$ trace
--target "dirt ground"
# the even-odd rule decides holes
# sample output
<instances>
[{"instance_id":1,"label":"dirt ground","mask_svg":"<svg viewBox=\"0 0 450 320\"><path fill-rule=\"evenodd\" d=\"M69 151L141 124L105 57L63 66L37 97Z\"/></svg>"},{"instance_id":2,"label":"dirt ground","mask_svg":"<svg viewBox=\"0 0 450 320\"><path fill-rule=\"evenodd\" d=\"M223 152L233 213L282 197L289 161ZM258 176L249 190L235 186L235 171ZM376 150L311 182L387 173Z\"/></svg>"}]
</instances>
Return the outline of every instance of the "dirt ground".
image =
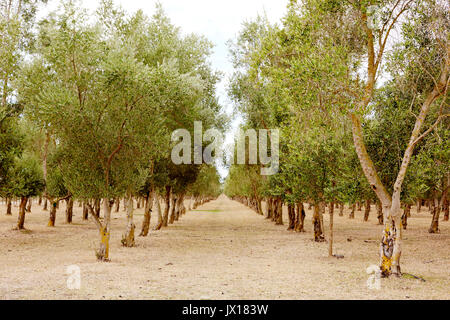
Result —
<instances>
[{"instance_id":1,"label":"dirt ground","mask_svg":"<svg viewBox=\"0 0 450 320\"><path fill-rule=\"evenodd\" d=\"M425 208L420 214L414 209L404 236L402 262L402 271L423 277L426 282L414 279L381 279L381 290L370 290L367 285L367 268L378 263L378 242L382 228L376 224L376 212L373 206L369 222L363 222L363 212L357 212L355 220L349 220L347 209L344 217L335 216L335 253L344 255L344 259L328 258L328 243L316 243L312 241L311 211L307 210L306 233L286 232L287 226L277 226L245 207L223 196L189 213L178 222L161 231L152 231L147 238L137 237L136 248L122 248L120 241L126 226L125 212L114 213L111 240L111 263L98 263L94 254L98 241L98 234L94 222L81 222L81 209L76 205L73 225L64 225L64 205L58 210L56 228L46 227L48 214L35 204L26 218L25 226L28 230L23 232L13 231L17 218L18 207L13 206L13 216L6 216L5 204L0 205L0 299L245 299L450 299L450 222L440 222L441 234L431 235L427 231L432 218ZM77 265L81 272L81 289L72 291L67 288L67 266ZM143 209L135 211L138 234L143 216ZM156 221L156 217L152 217L152 226ZM328 226L328 214L324 223Z\"/></svg>"}]
</instances>

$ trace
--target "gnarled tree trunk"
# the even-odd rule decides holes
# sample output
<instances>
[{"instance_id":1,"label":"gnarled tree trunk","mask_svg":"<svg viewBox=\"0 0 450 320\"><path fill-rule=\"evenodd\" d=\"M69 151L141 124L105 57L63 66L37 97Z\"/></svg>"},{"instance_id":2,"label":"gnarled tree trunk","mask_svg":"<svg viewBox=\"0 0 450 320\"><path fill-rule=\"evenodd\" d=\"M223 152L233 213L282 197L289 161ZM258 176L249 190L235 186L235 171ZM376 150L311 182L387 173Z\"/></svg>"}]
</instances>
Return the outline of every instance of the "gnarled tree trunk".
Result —
<instances>
[{"instance_id":1,"label":"gnarled tree trunk","mask_svg":"<svg viewBox=\"0 0 450 320\"><path fill-rule=\"evenodd\" d=\"M152 190L150 193L149 191L145 198L144 211L144 219L142 225L140 236L144 237L148 236L149 230L150 229L151 215L153 204L153 200L154 194Z\"/></svg>"},{"instance_id":2,"label":"gnarled tree trunk","mask_svg":"<svg viewBox=\"0 0 450 320\"><path fill-rule=\"evenodd\" d=\"M322 208L324 204L323 202L319 203L314 204L314 211L312 223L314 228L314 241L319 242L320 242L324 241L323 226L323 213Z\"/></svg>"},{"instance_id":3,"label":"gnarled tree trunk","mask_svg":"<svg viewBox=\"0 0 450 320\"><path fill-rule=\"evenodd\" d=\"M276 214L276 225L283 225L283 202L281 198L279 198L277 199Z\"/></svg>"},{"instance_id":4,"label":"gnarled tree trunk","mask_svg":"<svg viewBox=\"0 0 450 320\"><path fill-rule=\"evenodd\" d=\"M432 220L431 225L429 229L429 233L440 233L439 225L440 207L439 201L436 197L432 204Z\"/></svg>"},{"instance_id":5,"label":"gnarled tree trunk","mask_svg":"<svg viewBox=\"0 0 450 320\"><path fill-rule=\"evenodd\" d=\"M94 201L94 205L95 213L97 217L100 217L101 201L101 199L95 199Z\"/></svg>"},{"instance_id":6,"label":"gnarled tree trunk","mask_svg":"<svg viewBox=\"0 0 450 320\"><path fill-rule=\"evenodd\" d=\"M409 216L410 218L411 205L407 204L404 207L404 212L402 216L402 226L405 231L407 228L407 220Z\"/></svg>"},{"instance_id":7,"label":"gnarled tree trunk","mask_svg":"<svg viewBox=\"0 0 450 320\"><path fill-rule=\"evenodd\" d=\"M377 201L376 203L377 213L377 217L379 225L383 225L384 223L384 219L382 205L380 201Z\"/></svg>"},{"instance_id":8,"label":"gnarled tree trunk","mask_svg":"<svg viewBox=\"0 0 450 320\"><path fill-rule=\"evenodd\" d=\"M6 201L7 210L6 211L6 215L12 215L12 203L11 198L7 198Z\"/></svg>"},{"instance_id":9,"label":"gnarled tree trunk","mask_svg":"<svg viewBox=\"0 0 450 320\"><path fill-rule=\"evenodd\" d=\"M260 197L257 197L257 208L258 214L263 215L264 215L262 207L262 201Z\"/></svg>"},{"instance_id":10,"label":"gnarled tree trunk","mask_svg":"<svg viewBox=\"0 0 450 320\"><path fill-rule=\"evenodd\" d=\"M296 220L295 231L298 232L305 232L304 227L304 220L306 216L303 203L301 202L297 204L296 209Z\"/></svg>"},{"instance_id":11,"label":"gnarled tree trunk","mask_svg":"<svg viewBox=\"0 0 450 320\"><path fill-rule=\"evenodd\" d=\"M400 204L399 200L397 205L393 205L389 208L388 206L383 209L384 217L384 227L382 240L380 246L380 265L381 275L384 277L388 277L392 274L399 276L401 275L400 261L402 232L401 225Z\"/></svg>"},{"instance_id":12,"label":"gnarled tree trunk","mask_svg":"<svg viewBox=\"0 0 450 320\"><path fill-rule=\"evenodd\" d=\"M67 224L71 224L73 220L73 208L74 202L72 197L70 197L70 198L66 200L66 222Z\"/></svg>"},{"instance_id":13,"label":"gnarled tree trunk","mask_svg":"<svg viewBox=\"0 0 450 320\"><path fill-rule=\"evenodd\" d=\"M109 261L109 253L110 235L111 211L113 203L108 199L104 199L104 217L103 224L100 220L95 210L94 206L87 202L86 205L88 208L91 215L92 219L96 225L99 231L100 239L99 248L96 252L97 260L106 262Z\"/></svg>"},{"instance_id":14,"label":"gnarled tree trunk","mask_svg":"<svg viewBox=\"0 0 450 320\"><path fill-rule=\"evenodd\" d=\"M178 199L177 203L176 204L175 221L179 221L179 220L183 214L184 214L186 210L185 209L184 203L185 195L183 194L181 194Z\"/></svg>"},{"instance_id":15,"label":"gnarled tree trunk","mask_svg":"<svg viewBox=\"0 0 450 320\"><path fill-rule=\"evenodd\" d=\"M287 230L290 231L296 230L295 229L295 219L296 221L295 206L292 204L288 204L288 212L289 222L289 226Z\"/></svg>"},{"instance_id":16,"label":"gnarled tree trunk","mask_svg":"<svg viewBox=\"0 0 450 320\"><path fill-rule=\"evenodd\" d=\"M163 220L161 207L158 194L155 193L154 201L155 201L157 211L158 215L158 222L154 229L156 231L161 229L163 225Z\"/></svg>"},{"instance_id":17,"label":"gnarled tree trunk","mask_svg":"<svg viewBox=\"0 0 450 320\"><path fill-rule=\"evenodd\" d=\"M26 204L28 200L28 197L22 197L21 200L19 207L19 215L18 219L17 228L18 230L22 230L24 229L24 225L26 212Z\"/></svg>"}]
</instances>

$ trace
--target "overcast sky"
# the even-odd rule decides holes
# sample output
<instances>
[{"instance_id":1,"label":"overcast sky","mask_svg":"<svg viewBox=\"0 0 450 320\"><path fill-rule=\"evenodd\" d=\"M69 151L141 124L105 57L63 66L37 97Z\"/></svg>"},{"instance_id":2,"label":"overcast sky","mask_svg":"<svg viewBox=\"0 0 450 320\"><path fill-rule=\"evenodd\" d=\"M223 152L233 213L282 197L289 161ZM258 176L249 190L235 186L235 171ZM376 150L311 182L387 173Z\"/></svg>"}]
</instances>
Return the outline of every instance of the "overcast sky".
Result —
<instances>
[{"instance_id":1,"label":"overcast sky","mask_svg":"<svg viewBox=\"0 0 450 320\"><path fill-rule=\"evenodd\" d=\"M227 41L234 38L242 27L242 22L256 18L258 14L267 16L270 22L278 23L286 11L287 0L187 0L115 0L115 3L119 4L130 13L140 9L150 16L155 12L155 3L160 2L173 23L181 28L183 33L195 33L204 35L215 44L214 53L211 60L214 69L224 72L225 76L218 89L220 101L228 113L232 113L232 107L226 95L226 88L228 76L232 73L232 66L229 60ZM85 8L94 9L98 7L99 0L81 0ZM39 15L44 15L50 10L57 9L60 0L50 0L47 9ZM228 132L226 142L231 143L233 134ZM238 126L240 119L236 119L233 124L233 129ZM221 175L226 176L227 172L221 168Z\"/></svg>"}]
</instances>

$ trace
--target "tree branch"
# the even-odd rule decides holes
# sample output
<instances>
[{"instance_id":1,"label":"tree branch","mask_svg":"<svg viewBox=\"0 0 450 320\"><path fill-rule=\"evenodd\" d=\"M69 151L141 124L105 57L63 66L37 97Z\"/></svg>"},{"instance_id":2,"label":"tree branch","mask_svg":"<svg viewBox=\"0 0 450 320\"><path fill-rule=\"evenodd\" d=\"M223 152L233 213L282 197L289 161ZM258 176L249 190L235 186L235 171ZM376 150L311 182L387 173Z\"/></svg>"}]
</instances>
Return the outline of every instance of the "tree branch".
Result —
<instances>
[{"instance_id":1,"label":"tree branch","mask_svg":"<svg viewBox=\"0 0 450 320\"><path fill-rule=\"evenodd\" d=\"M93 218L94 222L99 230L100 232L103 228L103 226L99 219L96 215L94 209L91 204L87 203L86 205L87 205L89 212L90 213L92 218Z\"/></svg>"}]
</instances>

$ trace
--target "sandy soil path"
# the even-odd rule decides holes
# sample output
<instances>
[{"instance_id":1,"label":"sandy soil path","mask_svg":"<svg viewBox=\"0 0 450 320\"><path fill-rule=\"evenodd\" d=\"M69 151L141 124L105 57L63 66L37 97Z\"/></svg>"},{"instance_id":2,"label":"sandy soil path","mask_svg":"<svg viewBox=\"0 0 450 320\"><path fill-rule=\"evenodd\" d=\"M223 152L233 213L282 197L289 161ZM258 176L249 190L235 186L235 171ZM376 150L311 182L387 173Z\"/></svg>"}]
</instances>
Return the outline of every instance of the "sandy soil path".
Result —
<instances>
[{"instance_id":1,"label":"sandy soil path","mask_svg":"<svg viewBox=\"0 0 450 320\"><path fill-rule=\"evenodd\" d=\"M403 271L425 277L426 282L410 279L381 280L381 291L368 289L366 282L369 276L366 272L367 267L378 262L378 244L374 241L368 243L363 240L378 240L381 230L376 224L375 209L372 209L370 222L362 222L362 212L357 212L356 220L348 220L348 215L335 218L336 237L336 252L346 257L340 260L327 257L328 244L312 242L311 211L307 211L306 232L301 234L286 231L286 226L276 226L239 203L222 197L190 212L178 222L159 232L152 231L148 238L137 238L137 248L122 248L119 242L126 225L125 212L114 213L110 263L100 263L95 260L94 251L97 246L97 232L92 222L81 222L81 208L75 207L74 225L64 225L64 206L59 209L56 228L45 227L49 212L44 212L36 205L26 219L26 227L32 231L20 232L11 230L17 219L17 207L12 217L4 216L5 206L0 205L0 299L391 299L450 299L450 258L448 252L450 241L449 223L441 222L441 235L428 235L427 230L431 218L428 212L417 214L414 209L404 243ZM68 290L66 268L75 264L81 269L81 290ZM139 230L142 219L142 209L136 211L136 223Z\"/></svg>"}]
</instances>

